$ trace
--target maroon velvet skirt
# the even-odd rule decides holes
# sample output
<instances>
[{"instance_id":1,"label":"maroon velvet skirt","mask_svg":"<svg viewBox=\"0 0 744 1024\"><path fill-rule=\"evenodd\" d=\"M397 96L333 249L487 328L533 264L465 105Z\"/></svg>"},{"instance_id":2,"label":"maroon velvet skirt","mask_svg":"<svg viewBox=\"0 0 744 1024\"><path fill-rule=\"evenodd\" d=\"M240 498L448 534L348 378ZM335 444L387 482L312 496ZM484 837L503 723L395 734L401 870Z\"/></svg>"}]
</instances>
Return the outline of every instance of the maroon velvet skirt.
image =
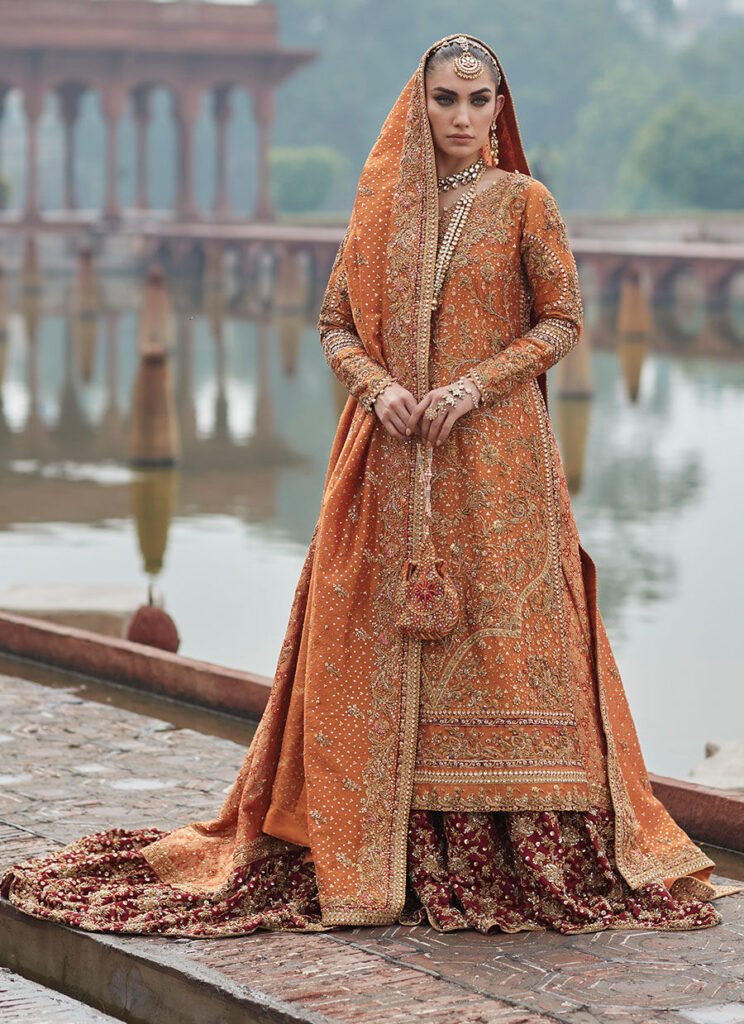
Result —
<instances>
[{"instance_id":1,"label":"maroon velvet skirt","mask_svg":"<svg viewBox=\"0 0 744 1024\"><path fill-rule=\"evenodd\" d=\"M608 811L474 812L414 810L410 811L406 903L397 923L408 925L427 923L440 932L471 928L480 932L553 929L565 933L618 929L697 929L719 924L721 917L711 903L699 900L683 878L669 889L659 880L632 891L614 866L614 816ZM25 913L89 931L198 937L219 937L250 934L258 929L305 931L329 930L322 923L313 861L303 863L304 849L268 856L236 869L218 890L200 894L162 882L139 851L167 833L156 828L134 830L112 829L84 837L45 856L11 866L0 880L0 893Z\"/></svg>"}]
</instances>

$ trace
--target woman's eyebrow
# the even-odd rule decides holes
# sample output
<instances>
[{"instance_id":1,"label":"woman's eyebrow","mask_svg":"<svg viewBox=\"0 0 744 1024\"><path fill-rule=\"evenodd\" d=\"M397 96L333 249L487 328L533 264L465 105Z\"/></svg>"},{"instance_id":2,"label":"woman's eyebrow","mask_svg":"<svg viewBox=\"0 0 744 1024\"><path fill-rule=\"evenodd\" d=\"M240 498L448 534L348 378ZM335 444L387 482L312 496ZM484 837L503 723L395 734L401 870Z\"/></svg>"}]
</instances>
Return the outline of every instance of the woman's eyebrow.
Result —
<instances>
[{"instance_id":1,"label":"woman's eyebrow","mask_svg":"<svg viewBox=\"0 0 744 1024\"><path fill-rule=\"evenodd\" d=\"M446 87L438 85L434 87L433 91L446 94L452 96L458 96L457 90L453 90ZM469 94L471 97L483 94L490 95L491 91L489 87L486 86L473 91Z\"/></svg>"}]
</instances>

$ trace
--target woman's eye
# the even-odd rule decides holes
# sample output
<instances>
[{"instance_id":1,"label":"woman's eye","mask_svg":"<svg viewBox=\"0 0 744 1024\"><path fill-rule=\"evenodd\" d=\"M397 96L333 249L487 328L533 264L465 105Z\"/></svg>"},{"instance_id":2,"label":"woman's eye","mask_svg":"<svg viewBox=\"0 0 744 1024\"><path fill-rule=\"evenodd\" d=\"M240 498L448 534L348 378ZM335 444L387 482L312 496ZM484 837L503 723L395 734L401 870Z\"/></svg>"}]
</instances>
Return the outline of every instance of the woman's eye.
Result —
<instances>
[{"instance_id":1,"label":"woman's eye","mask_svg":"<svg viewBox=\"0 0 744 1024\"><path fill-rule=\"evenodd\" d=\"M441 105L448 105L452 100L448 97L442 96L437 96L436 101Z\"/></svg>"},{"instance_id":2,"label":"woman's eye","mask_svg":"<svg viewBox=\"0 0 744 1024\"><path fill-rule=\"evenodd\" d=\"M482 97L476 97L473 101L475 105L480 106L481 106L485 105L487 101L486 98Z\"/></svg>"}]
</instances>

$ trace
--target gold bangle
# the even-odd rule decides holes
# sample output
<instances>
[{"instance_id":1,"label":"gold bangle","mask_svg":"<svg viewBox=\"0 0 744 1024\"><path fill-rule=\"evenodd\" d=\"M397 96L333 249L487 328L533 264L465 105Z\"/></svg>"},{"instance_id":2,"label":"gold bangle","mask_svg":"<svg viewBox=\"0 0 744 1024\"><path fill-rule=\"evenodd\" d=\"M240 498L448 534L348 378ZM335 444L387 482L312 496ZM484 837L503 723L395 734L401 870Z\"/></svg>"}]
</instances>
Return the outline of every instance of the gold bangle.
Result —
<instances>
[{"instance_id":1,"label":"gold bangle","mask_svg":"<svg viewBox=\"0 0 744 1024\"><path fill-rule=\"evenodd\" d=\"M483 399L485 392L485 384L479 373L476 370L472 369L467 372L465 376L471 379L475 384L479 390L480 396L477 404L479 404Z\"/></svg>"},{"instance_id":2,"label":"gold bangle","mask_svg":"<svg viewBox=\"0 0 744 1024\"><path fill-rule=\"evenodd\" d=\"M374 412L373 407L375 402L382 392L391 384L397 380L397 378L389 376L379 382L366 397L363 403L362 403L367 411Z\"/></svg>"}]
</instances>

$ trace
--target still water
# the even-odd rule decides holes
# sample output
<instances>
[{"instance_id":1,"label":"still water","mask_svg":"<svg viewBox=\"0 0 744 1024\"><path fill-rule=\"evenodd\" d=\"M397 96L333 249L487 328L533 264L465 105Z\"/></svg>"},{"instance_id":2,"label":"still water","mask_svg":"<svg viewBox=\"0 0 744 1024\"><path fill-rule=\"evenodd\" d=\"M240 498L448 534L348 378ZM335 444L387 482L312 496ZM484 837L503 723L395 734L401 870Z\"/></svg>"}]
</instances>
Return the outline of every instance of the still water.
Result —
<instances>
[{"instance_id":1,"label":"still water","mask_svg":"<svg viewBox=\"0 0 744 1024\"><path fill-rule=\"evenodd\" d=\"M69 312L72 281L56 279L33 314L11 301L5 341L0 344L0 606L37 609L40 614L121 635L124 608L131 610L147 596L148 568L181 634L181 654L272 676L296 582L318 512L329 450L345 395L325 364L314 327L315 309L286 308L271 316L241 316L229 302L207 312L194 295L176 303L172 368L182 450L181 467L142 475L127 467L127 424L137 364L139 282L119 281L106 286L116 298L83 336ZM635 396L615 347L592 351L593 399L583 406L561 399L551 372L551 412L569 477L581 540L598 565L600 604L651 771L683 777L702 760L706 741L740 740L744 711L741 665L744 477L744 357L715 359L655 350L652 337L642 359ZM99 605L95 618L84 606Z\"/></svg>"}]
</instances>

